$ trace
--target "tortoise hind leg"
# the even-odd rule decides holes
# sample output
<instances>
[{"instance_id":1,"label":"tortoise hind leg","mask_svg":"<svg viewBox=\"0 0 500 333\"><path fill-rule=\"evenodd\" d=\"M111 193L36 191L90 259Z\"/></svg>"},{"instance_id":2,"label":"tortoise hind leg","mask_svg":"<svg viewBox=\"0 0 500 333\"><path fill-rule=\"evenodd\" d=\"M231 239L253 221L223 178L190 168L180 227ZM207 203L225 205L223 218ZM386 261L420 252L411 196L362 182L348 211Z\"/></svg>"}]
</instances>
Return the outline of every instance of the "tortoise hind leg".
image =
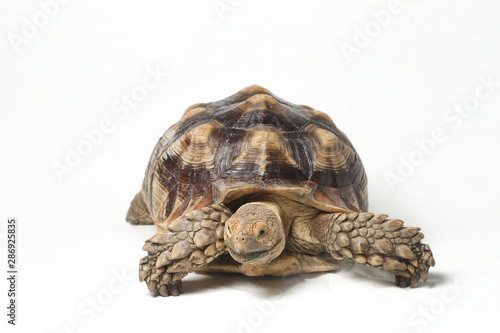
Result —
<instances>
[{"instance_id":1,"label":"tortoise hind leg","mask_svg":"<svg viewBox=\"0 0 500 333\"><path fill-rule=\"evenodd\" d=\"M134 198L131 203L130 207L127 213L126 220L132 224L137 225L148 225L155 224L151 217L143 197L142 192L139 192Z\"/></svg>"}]
</instances>

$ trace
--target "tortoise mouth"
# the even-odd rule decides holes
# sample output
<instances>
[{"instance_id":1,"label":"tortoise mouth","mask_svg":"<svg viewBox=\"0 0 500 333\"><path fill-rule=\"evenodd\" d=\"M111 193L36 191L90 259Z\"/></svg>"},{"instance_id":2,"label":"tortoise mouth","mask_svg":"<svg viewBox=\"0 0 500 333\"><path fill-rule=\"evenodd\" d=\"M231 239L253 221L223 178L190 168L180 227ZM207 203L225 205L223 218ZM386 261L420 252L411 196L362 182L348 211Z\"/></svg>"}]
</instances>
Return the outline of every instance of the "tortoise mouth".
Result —
<instances>
[{"instance_id":1,"label":"tortoise mouth","mask_svg":"<svg viewBox=\"0 0 500 333\"><path fill-rule=\"evenodd\" d=\"M263 257L267 254L275 247L273 245L273 247L269 249L256 251L248 252L238 251L233 249L228 245L226 245L228 249L231 256L237 261L241 263L247 263L256 259L259 259Z\"/></svg>"}]
</instances>

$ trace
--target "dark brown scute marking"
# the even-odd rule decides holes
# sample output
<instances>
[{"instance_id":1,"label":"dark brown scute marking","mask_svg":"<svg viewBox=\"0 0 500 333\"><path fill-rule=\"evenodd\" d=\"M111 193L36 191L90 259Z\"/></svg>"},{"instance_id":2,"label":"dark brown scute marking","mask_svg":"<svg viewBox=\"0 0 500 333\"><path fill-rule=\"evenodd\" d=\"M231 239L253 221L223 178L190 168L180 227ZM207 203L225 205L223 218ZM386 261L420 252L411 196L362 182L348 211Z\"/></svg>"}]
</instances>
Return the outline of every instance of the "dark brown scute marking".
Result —
<instances>
[{"instance_id":1,"label":"dark brown scute marking","mask_svg":"<svg viewBox=\"0 0 500 333\"><path fill-rule=\"evenodd\" d=\"M240 155L241 151L241 145L240 143L245 136L247 131L237 129L227 128L221 134L218 143L218 148L215 157L215 172L222 178L230 178L233 176L230 171L233 162L236 157Z\"/></svg>"},{"instance_id":2,"label":"dark brown scute marking","mask_svg":"<svg viewBox=\"0 0 500 333\"><path fill-rule=\"evenodd\" d=\"M169 191L168 197L166 199L167 202L163 214L166 216L175 216L180 215L189 204L192 198L201 198L209 196L213 171L213 167L207 166L203 164L193 164L185 163L185 160L172 149L167 149L157 161L155 171L155 176L159 184L165 189ZM216 146L220 140L222 130L214 127L211 131L205 144L201 144L202 148L205 145ZM188 146L192 144L187 134L178 139L173 141ZM183 203L178 207L174 207L176 199Z\"/></svg>"},{"instance_id":3,"label":"dark brown scute marking","mask_svg":"<svg viewBox=\"0 0 500 333\"><path fill-rule=\"evenodd\" d=\"M248 129L258 125L271 126L277 130L286 131L296 131L301 129L309 123L309 119L300 110L281 104L273 98L266 95L257 95L239 105L232 111L228 111L224 113L220 112L216 112L215 117L222 123L228 127L243 129ZM225 115L233 116L232 112L237 112L239 117L229 117Z\"/></svg>"},{"instance_id":4,"label":"dark brown scute marking","mask_svg":"<svg viewBox=\"0 0 500 333\"><path fill-rule=\"evenodd\" d=\"M284 140L288 141L289 150L294 158L297 162L299 169L304 177L304 179L310 180L312 177L314 169L314 163L309 143L304 137L302 132L292 132L283 134Z\"/></svg>"}]
</instances>

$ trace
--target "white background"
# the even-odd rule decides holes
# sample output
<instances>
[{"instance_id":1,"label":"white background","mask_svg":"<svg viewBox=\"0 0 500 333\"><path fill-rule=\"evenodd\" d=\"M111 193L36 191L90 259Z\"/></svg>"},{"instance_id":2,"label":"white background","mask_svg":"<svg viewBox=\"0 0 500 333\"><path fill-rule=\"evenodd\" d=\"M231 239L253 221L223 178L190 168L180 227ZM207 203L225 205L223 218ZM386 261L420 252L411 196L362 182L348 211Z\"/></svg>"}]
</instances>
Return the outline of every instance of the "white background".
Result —
<instances>
[{"instance_id":1,"label":"white background","mask_svg":"<svg viewBox=\"0 0 500 333\"><path fill-rule=\"evenodd\" d=\"M500 295L499 280L500 266L498 206L500 202L499 152L500 62L500 2L468 0L404 1L381 27L372 12L388 11L388 1L227 1L119 1L75 0L43 10L38 1L0 1L0 75L1 213L2 225L1 266L6 270L6 220L13 215L19 219L18 327L6 325L7 286L5 277L0 284L2 326L20 332L147 332L156 331L247 332L320 331L333 332L449 332L492 331L496 329ZM190 104L220 100L251 84L260 84L290 102L309 105L328 113L353 142L365 165L369 181L370 211L403 219L407 224L421 227L437 261L426 284L415 289L396 289L390 276L356 265L344 264L342 271L287 279L191 274L184 281L184 294L179 297L152 297L136 274L144 240L155 233L153 226L132 226L124 221L129 202L139 189L150 153L158 139ZM84 132L95 130L105 118L113 125L80 161L58 179L53 164L64 163L70 151L85 144ZM120 97L140 90L148 68L168 72L137 106L124 110ZM439 142L428 144L434 131L442 132ZM453 108L465 104L468 109L460 117ZM341 48L357 47L356 52L346 57ZM387 174L402 176L392 187ZM213 5L219 3L231 6L221 13ZM369 28L370 37L363 39L359 32ZM426 155L416 142L427 142ZM480 78L493 81L489 91ZM401 165L411 159L416 166Z\"/></svg>"}]
</instances>

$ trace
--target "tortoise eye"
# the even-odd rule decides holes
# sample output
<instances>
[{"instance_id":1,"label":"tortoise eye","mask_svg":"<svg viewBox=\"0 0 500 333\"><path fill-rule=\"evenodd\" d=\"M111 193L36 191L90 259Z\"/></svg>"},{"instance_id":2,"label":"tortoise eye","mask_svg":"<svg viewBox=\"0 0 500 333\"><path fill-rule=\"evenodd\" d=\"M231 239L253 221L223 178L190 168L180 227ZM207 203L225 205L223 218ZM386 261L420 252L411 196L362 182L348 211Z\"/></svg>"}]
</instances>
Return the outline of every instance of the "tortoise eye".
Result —
<instances>
[{"instance_id":1,"label":"tortoise eye","mask_svg":"<svg viewBox=\"0 0 500 333\"><path fill-rule=\"evenodd\" d=\"M265 229L261 229L258 234L259 237L263 237L266 233L266 230Z\"/></svg>"},{"instance_id":2,"label":"tortoise eye","mask_svg":"<svg viewBox=\"0 0 500 333\"><path fill-rule=\"evenodd\" d=\"M227 230L229 236L231 233L231 228L229 224L228 223Z\"/></svg>"}]
</instances>

